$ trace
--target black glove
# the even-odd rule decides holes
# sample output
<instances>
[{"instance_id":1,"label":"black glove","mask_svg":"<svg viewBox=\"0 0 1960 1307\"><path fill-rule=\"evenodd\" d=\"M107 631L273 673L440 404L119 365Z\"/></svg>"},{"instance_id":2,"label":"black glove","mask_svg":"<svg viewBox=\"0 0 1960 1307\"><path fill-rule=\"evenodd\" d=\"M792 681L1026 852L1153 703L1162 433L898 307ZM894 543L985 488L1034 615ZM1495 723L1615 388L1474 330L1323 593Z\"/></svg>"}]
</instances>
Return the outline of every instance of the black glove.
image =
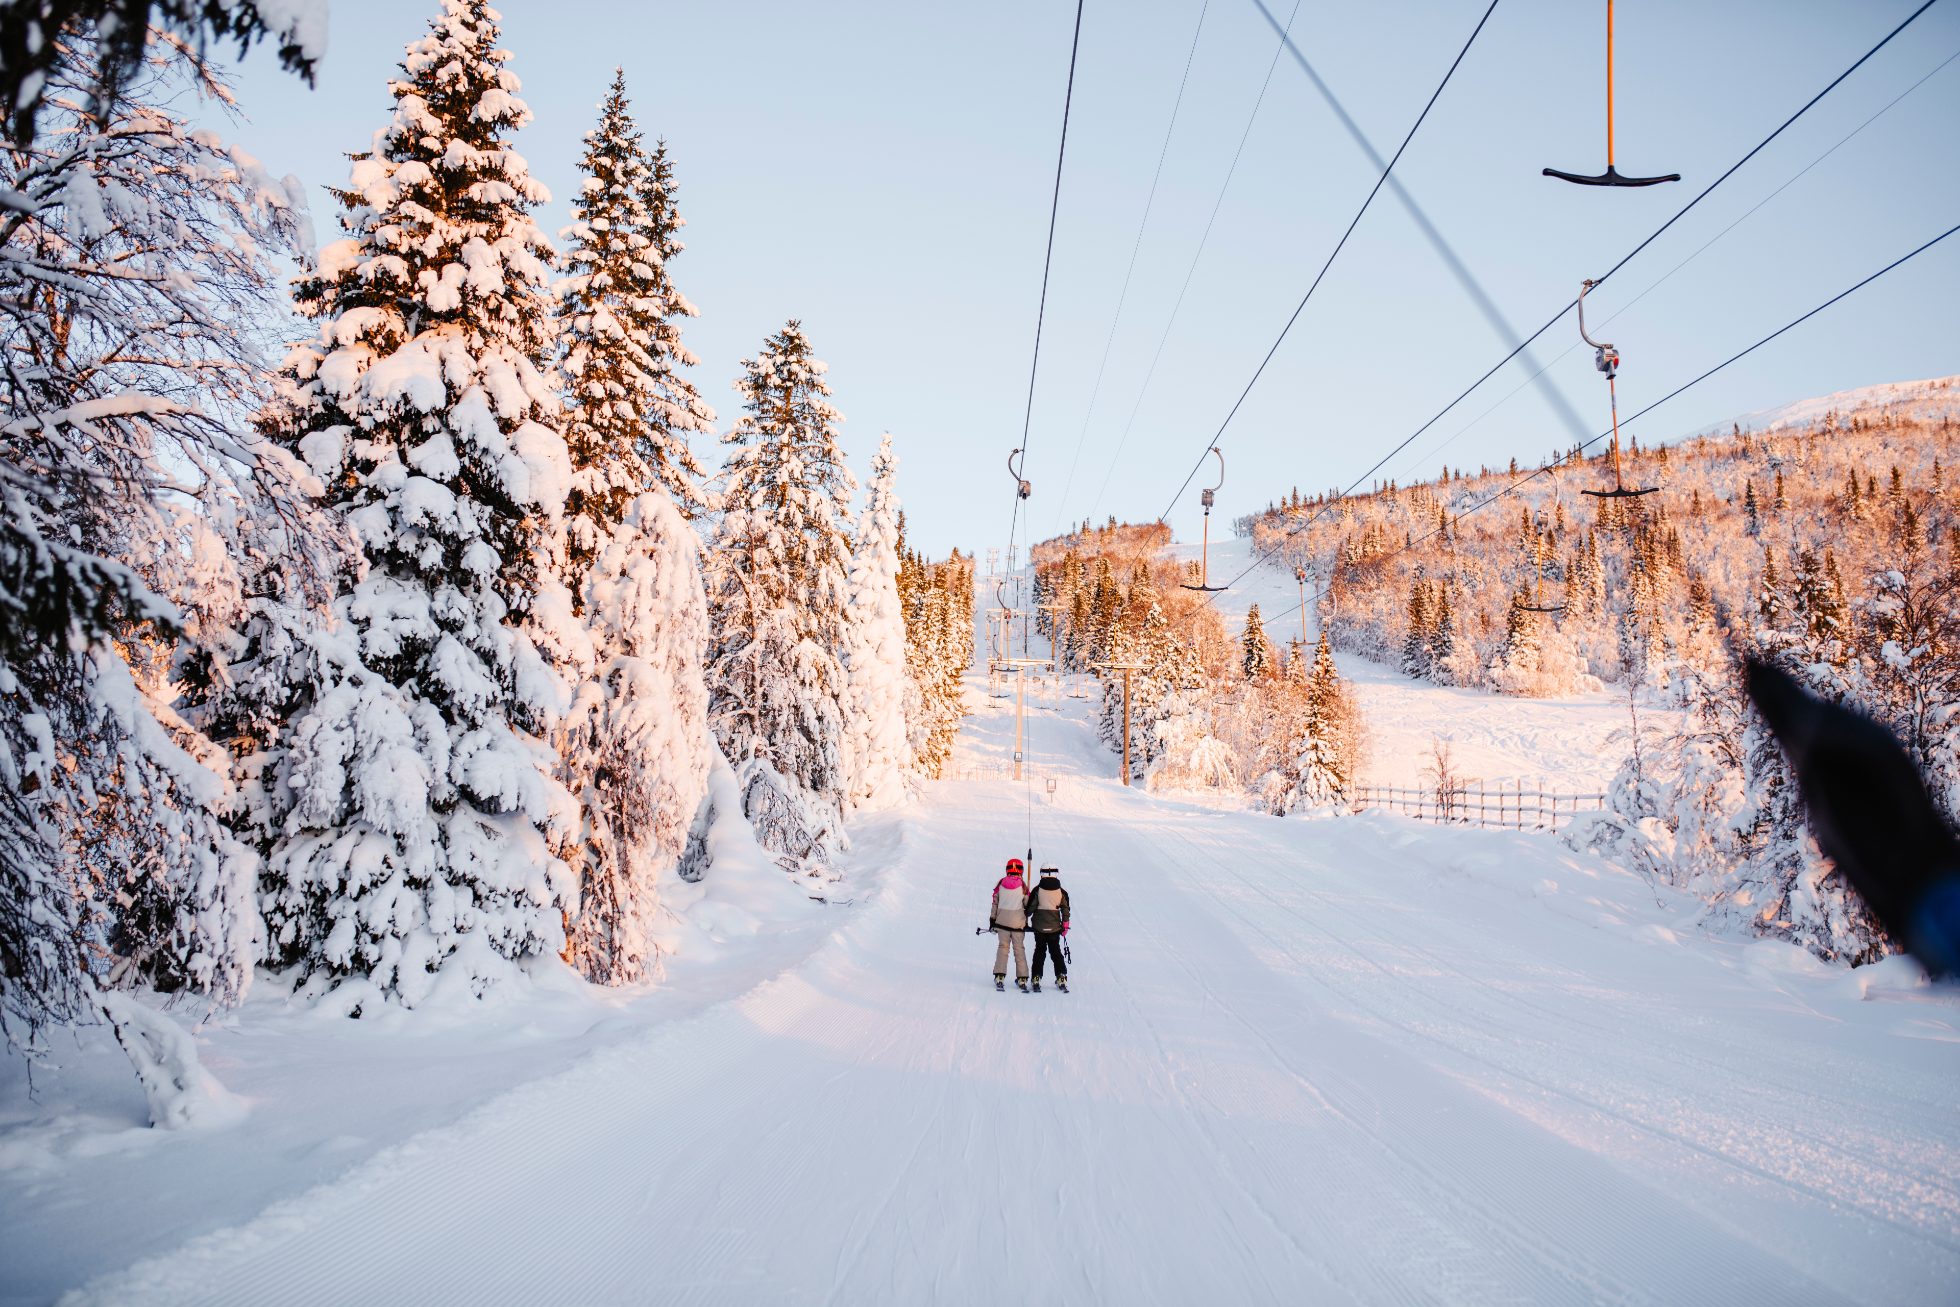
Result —
<instances>
[{"instance_id":1,"label":"black glove","mask_svg":"<svg viewBox=\"0 0 1960 1307\"><path fill-rule=\"evenodd\" d=\"M1960 849L1910 756L1888 730L1866 714L1819 699L1775 665L1752 659L1747 666L1746 690L1793 764L1811 828L1820 847L1846 876L1886 928L1935 977L1960 971Z\"/></svg>"}]
</instances>

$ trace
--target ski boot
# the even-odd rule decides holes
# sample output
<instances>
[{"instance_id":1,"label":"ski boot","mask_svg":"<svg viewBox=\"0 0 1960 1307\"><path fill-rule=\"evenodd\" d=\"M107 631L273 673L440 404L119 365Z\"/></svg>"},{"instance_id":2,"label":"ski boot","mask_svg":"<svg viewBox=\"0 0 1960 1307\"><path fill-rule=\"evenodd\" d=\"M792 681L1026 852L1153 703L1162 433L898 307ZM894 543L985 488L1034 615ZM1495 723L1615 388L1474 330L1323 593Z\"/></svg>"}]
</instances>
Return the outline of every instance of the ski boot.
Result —
<instances>
[{"instance_id":1,"label":"ski boot","mask_svg":"<svg viewBox=\"0 0 1960 1307\"><path fill-rule=\"evenodd\" d=\"M1033 992L1041 992L1041 981L1037 979L1032 982L1032 988Z\"/></svg>"},{"instance_id":2,"label":"ski boot","mask_svg":"<svg viewBox=\"0 0 1960 1307\"><path fill-rule=\"evenodd\" d=\"M1017 979L1017 986L1020 992L1025 993L1029 993L1028 982L1024 979Z\"/></svg>"},{"instance_id":3,"label":"ski boot","mask_svg":"<svg viewBox=\"0 0 1960 1307\"><path fill-rule=\"evenodd\" d=\"M1057 978L1057 986L1060 991L1064 993L1069 992L1067 981L1065 977Z\"/></svg>"},{"instance_id":4,"label":"ski boot","mask_svg":"<svg viewBox=\"0 0 1960 1307\"><path fill-rule=\"evenodd\" d=\"M995 988L997 992L1004 992L1004 976L998 975L994 977Z\"/></svg>"}]
</instances>

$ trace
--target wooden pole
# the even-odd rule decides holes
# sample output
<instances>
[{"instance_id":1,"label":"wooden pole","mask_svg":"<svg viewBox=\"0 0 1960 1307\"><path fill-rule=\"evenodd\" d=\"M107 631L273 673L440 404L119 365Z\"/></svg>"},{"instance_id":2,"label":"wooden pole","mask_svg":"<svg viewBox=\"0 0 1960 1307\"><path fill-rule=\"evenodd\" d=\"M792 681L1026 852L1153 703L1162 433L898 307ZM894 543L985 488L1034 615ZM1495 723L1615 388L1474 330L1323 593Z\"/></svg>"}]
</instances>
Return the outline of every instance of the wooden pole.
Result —
<instances>
[{"instance_id":1,"label":"wooden pole","mask_svg":"<svg viewBox=\"0 0 1960 1307\"><path fill-rule=\"evenodd\" d=\"M1130 754L1130 720L1131 668L1126 665L1123 669L1124 686L1123 691L1123 737L1122 760L1122 781L1125 786L1131 785Z\"/></svg>"}]
</instances>

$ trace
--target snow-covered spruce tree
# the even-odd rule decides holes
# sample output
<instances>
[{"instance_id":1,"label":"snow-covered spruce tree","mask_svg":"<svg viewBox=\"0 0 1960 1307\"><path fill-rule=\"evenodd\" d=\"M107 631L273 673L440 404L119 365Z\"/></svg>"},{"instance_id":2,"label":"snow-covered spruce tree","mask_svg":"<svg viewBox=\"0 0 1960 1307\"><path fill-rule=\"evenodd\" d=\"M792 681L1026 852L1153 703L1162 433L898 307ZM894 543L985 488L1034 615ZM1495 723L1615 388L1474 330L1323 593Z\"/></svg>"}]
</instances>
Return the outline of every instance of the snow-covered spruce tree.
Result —
<instances>
[{"instance_id":1,"label":"snow-covered spruce tree","mask_svg":"<svg viewBox=\"0 0 1960 1307\"><path fill-rule=\"evenodd\" d=\"M828 865L840 828L846 784L843 717L847 685L842 659L849 646L848 613L852 478L835 440L840 417L826 401L825 365L815 358L799 323L793 320L769 339L736 383L745 414L722 439L732 450L721 474L722 517L704 560L712 631L707 662L710 723L743 785L744 807L763 845L790 866L813 872Z\"/></svg>"},{"instance_id":2,"label":"snow-covered spruce tree","mask_svg":"<svg viewBox=\"0 0 1960 1307\"><path fill-rule=\"evenodd\" d=\"M1326 630L1323 626L1309 669L1296 671L1308 660L1297 653L1290 666L1288 680L1297 686L1294 703L1284 705L1273 721L1276 729L1282 732L1285 745L1258 786L1262 803L1277 816L1297 809L1320 810L1341 802L1359 770L1365 742L1359 712L1335 666Z\"/></svg>"},{"instance_id":3,"label":"snow-covered spruce tree","mask_svg":"<svg viewBox=\"0 0 1960 1307\"><path fill-rule=\"evenodd\" d=\"M689 435L710 433L715 416L682 373L698 361L682 344L678 320L697 312L673 285L668 263L682 250L671 169L662 144L649 156L631 115L622 72L617 70L597 127L587 134L573 223L562 233L569 275L558 284L563 373L570 400L564 435L580 468L568 502L569 548L574 566L584 566L598 550L583 521L621 519L626 503L647 488L657 487L690 517L701 509L701 469L689 445ZM581 450L604 451L604 457L580 464Z\"/></svg>"},{"instance_id":4,"label":"snow-covered spruce tree","mask_svg":"<svg viewBox=\"0 0 1960 1307\"><path fill-rule=\"evenodd\" d=\"M78 26L51 35L51 64L35 142L0 153L0 606L0 1023L10 1043L34 1049L46 1024L109 1017L151 1090L153 1120L181 1121L189 1101L158 1079L143 1035L168 1039L168 1023L110 990L140 983L233 1003L248 987L259 938L252 853L226 826L234 803L225 755L182 714L177 681L195 657L223 652L213 618L236 608L235 577L210 555L245 552L247 525L306 518L302 469L280 449L257 439L244 419L261 402L264 374L256 350L275 291L269 260L293 249L299 221L291 188L163 108L193 87L224 100L226 88L164 41L122 75L113 108L96 109L101 41ZM286 567L304 578L313 560L297 548Z\"/></svg>"},{"instance_id":5,"label":"snow-covered spruce tree","mask_svg":"<svg viewBox=\"0 0 1960 1307\"><path fill-rule=\"evenodd\" d=\"M1540 679L1541 637L1538 614L1530 608L1531 595L1526 589L1520 588L1513 591L1507 613L1505 637L1499 653L1489 669L1488 678L1492 687L1502 692L1522 695L1533 693Z\"/></svg>"},{"instance_id":6,"label":"snow-covered spruce tree","mask_svg":"<svg viewBox=\"0 0 1960 1307\"><path fill-rule=\"evenodd\" d=\"M865 810L888 807L905 800L911 761L905 711L907 656L905 622L898 591L897 460L887 433L872 463L869 487L850 575L850 641L846 669L849 693L846 720L849 773L848 802Z\"/></svg>"},{"instance_id":7,"label":"snow-covered spruce tree","mask_svg":"<svg viewBox=\"0 0 1960 1307\"><path fill-rule=\"evenodd\" d=\"M323 250L319 268L298 282L298 306L321 327L287 359L293 393L281 420L327 488L327 502L351 523L367 563L335 602L360 662L328 664L293 726L285 777L293 798L266 876L264 902L276 957L314 990L340 986L350 1014L374 998L417 1004L443 979L474 992L511 973L520 958L560 952L577 885L552 847L576 831L575 810L542 736L563 712L565 689L549 660L567 658L579 635L556 571L570 467L544 362L552 316L545 281L550 248L528 213L548 196L507 140L529 117L498 41L498 17L482 0L446 0L390 85L396 113L339 192L345 238Z\"/></svg>"},{"instance_id":8,"label":"snow-covered spruce tree","mask_svg":"<svg viewBox=\"0 0 1960 1307\"><path fill-rule=\"evenodd\" d=\"M1401 669L1406 676L1427 677L1432 673L1434 661L1435 623L1440 614L1433 612L1431 587L1419 569L1412 579L1407 606L1407 625L1401 653Z\"/></svg>"},{"instance_id":9,"label":"snow-covered spruce tree","mask_svg":"<svg viewBox=\"0 0 1960 1307\"><path fill-rule=\"evenodd\" d=\"M1246 681L1256 680L1270 671L1273 660L1273 649L1265 631L1257 603L1253 603L1249 608L1240 642L1239 670Z\"/></svg>"},{"instance_id":10,"label":"snow-covered spruce tree","mask_svg":"<svg viewBox=\"0 0 1960 1307\"><path fill-rule=\"evenodd\" d=\"M630 984L657 965L651 933L659 876L677 866L707 791L713 747L706 723L706 694L701 659L708 631L696 540L676 505L697 502L699 470L685 438L713 417L677 372L691 362L671 318L693 311L668 282L664 260L676 251L670 190L643 149L625 97L623 74L616 74L581 164L584 180L567 236L571 274L558 284L560 365L566 398L563 426L573 476L565 507L564 583L582 619L584 641L568 651L566 670L578 683L559 737L565 782L580 801L582 824L567 854L580 883L579 910L569 923L567 955L591 981Z\"/></svg>"}]
</instances>

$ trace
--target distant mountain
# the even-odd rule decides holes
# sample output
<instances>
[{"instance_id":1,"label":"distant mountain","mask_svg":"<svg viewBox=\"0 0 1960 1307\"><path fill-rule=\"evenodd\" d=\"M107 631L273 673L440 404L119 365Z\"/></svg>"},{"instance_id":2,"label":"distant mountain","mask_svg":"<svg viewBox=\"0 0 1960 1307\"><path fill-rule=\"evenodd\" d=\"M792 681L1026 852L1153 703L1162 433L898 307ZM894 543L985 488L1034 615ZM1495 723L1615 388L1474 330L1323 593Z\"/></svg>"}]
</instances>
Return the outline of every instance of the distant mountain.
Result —
<instances>
[{"instance_id":1,"label":"distant mountain","mask_svg":"<svg viewBox=\"0 0 1960 1307\"><path fill-rule=\"evenodd\" d=\"M1746 414L1699 430L1694 435L1730 434L1737 425L1746 431L1808 430L1829 413L1866 413L1889 408L1904 416L1935 422L1948 415L1960 421L1960 375L1875 385L1832 393Z\"/></svg>"}]
</instances>

